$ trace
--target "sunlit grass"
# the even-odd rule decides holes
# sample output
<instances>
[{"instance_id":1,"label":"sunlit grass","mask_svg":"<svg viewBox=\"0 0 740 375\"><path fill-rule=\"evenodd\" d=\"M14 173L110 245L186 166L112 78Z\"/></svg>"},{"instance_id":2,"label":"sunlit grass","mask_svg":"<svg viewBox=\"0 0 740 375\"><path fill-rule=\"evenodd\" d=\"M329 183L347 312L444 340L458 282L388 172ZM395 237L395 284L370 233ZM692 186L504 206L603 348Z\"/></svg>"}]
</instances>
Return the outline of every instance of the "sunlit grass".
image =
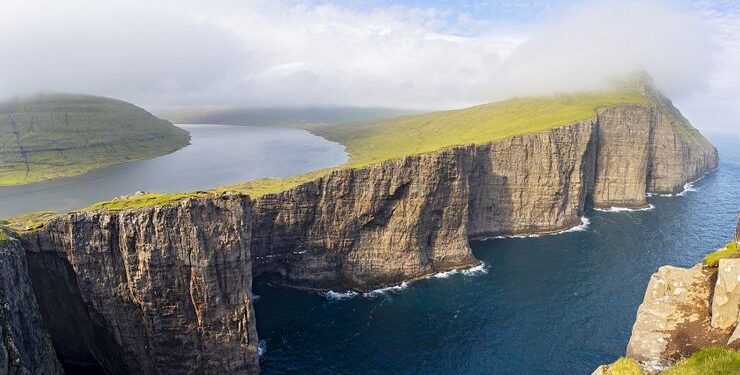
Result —
<instances>
[{"instance_id":1,"label":"sunlit grass","mask_svg":"<svg viewBox=\"0 0 740 375\"><path fill-rule=\"evenodd\" d=\"M737 242L733 241L727 244L723 247L706 256L703 261L704 265L712 267L716 267L720 259L729 258L735 258L740 257L740 246Z\"/></svg>"},{"instance_id":2,"label":"sunlit grass","mask_svg":"<svg viewBox=\"0 0 740 375\"><path fill-rule=\"evenodd\" d=\"M417 155L450 147L468 144L482 144L518 135L537 133L555 127L573 123L594 117L598 108L621 104L649 104L648 98L638 91L612 93L568 95L513 99L464 109L401 117L373 122L317 127L311 130L316 134L346 146L350 157L349 167L363 166L411 155Z\"/></svg>"},{"instance_id":3,"label":"sunlit grass","mask_svg":"<svg viewBox=\"0 0 740 375\"><path fill-rule=\"evenodd\" d=\"M671 368L661 374L665 375L694 375L717 374L736 374L740 373L740 351L727 348L705 348L693 354L689 357L681 361Z\"/></svg>"}]
</instances>

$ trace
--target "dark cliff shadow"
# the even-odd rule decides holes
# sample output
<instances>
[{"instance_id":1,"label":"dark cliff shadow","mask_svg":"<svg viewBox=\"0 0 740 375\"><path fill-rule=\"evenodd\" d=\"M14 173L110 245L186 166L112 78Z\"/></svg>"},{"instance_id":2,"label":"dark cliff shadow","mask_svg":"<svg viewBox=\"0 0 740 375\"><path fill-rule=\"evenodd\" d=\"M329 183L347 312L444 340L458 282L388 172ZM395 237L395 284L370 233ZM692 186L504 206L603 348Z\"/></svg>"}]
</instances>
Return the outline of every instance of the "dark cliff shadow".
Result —
<instances>
[{"instance_id":1,"label":"dark cliff shadow","mask_svg":"<svg viewBox=\"0 0 740 375\"><path fill-rule=\"evenodd\" d=\"M74 272L67 261L56 254L27 252L29 271L38 303L53 345L67 374L123 374L130 373L122 357L117 354L123 352L112 336L102 325L97 323L94 314L89 311L77 287L78 282Z\"/></svg>"}]
</instances>

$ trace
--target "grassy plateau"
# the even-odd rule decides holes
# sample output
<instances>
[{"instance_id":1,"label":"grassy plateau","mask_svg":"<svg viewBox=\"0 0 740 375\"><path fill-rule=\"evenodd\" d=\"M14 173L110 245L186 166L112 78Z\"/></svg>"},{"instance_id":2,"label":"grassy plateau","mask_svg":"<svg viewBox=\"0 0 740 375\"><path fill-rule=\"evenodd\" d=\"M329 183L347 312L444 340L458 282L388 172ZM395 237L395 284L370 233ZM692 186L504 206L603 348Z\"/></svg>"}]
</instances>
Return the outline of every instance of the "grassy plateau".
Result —
<instances>
[{"instance_id":1,"label":"grassy plateau","mask_svg":"<svg viewBox=\"0 0 740 375\"><path fill-rule=\"evenodd\" d=\"M55 178L82 174L100 168L131 161L141 160L167 154L188 144L189 136L187 132L164 120L159 119L142 109L123 101L93 96L61 94L47 94L30 98L14 100L0 103L0 186L32 183Z\"/></svg>"}]
</instances>

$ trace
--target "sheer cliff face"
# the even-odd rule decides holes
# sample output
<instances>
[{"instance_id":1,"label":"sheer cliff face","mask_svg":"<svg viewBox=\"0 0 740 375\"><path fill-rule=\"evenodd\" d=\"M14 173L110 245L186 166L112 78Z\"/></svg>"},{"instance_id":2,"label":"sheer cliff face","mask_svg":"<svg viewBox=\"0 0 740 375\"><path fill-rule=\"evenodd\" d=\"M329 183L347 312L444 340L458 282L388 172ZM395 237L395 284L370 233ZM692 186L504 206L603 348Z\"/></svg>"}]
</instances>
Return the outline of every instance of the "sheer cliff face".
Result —
<instances>
[{"instance_id":1,"label":"sheer cliff face","mask_svg":"<svg viewBox=\"0 0 740 375\"><path fill-rule=\"evenodd\" d=\"M445 270L478 264L468 247L467 236L468 184L470 148L461 148L392 161L362 169L337 171L294 189L257 198L253 205L252 249L256 271L277 274L289 285L311 288L365 290L396 283Z\"/></svg>"},{"instance_id":2,"label":"sheer cliff face","mask_svg":"<svg viewBox=\"0 0 740 375\"><path fill-rule=\"evenodd\" d=\"M579 225L586 198L592 189L595 162L597 126L593 120L581 123L555 128L542 133L512 138L503 141L476 147L470 158L472 167L469 177L469 236L473 238L501 235L510 235L552 232Z\"/></svg>"},{"instance_id":3,"label":"sheer cliff face","mask_svg":"<svg viewBox=\"0 0 740 375\"><path fill-rule=\"evenodd\" d=\"M0 374L59 374L63 373L55 352L45 328L34 293L30 278L27 272L27 264L25 252L17 240L7 240L0 243Z\"/></svg>"},{"instance_id":4,"label":"sheer cliff face","mask_svg":"<svg viewBox=\"0 0 740 375\"><path fill-rule=\"evenodd\" d=\"M89 213L73 214L53 220L43 230L27 236L24 241L28 252L30 273L46 324L59 355L66 363L97 363L109 373L254 373L258 371L256 328L251 300L251 264L249 246L248 199L238 196L221 196L207 199L190 199L174 205L115 213Z\"/></svg>"}]
</instances>

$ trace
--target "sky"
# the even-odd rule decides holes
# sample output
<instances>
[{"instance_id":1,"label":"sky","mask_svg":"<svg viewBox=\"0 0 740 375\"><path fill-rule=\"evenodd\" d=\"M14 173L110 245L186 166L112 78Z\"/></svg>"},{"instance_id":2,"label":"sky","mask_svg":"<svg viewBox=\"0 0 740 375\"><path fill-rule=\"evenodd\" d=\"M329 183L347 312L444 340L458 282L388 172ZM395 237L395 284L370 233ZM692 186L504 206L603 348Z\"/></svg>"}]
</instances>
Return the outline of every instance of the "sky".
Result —
<instances>
[{"instance_id":1,"label":"sky","mask_svg":"<svg viewBox=\"0 0 740 375\"><path fill-rule=\"evenodd\" d=\"M387 107L427 110L457 108L511 97L605 89L642 70L650 73L655 82L700 129L740 132L740 1L564 1L560 0L424 1L355 0L335 1L284 0L257 1L241 0L196 1L192 0L1 0L0 5L0 73L0 99L42 92L78 92L116 97L152 109L207 106L222 107L287 107L332 106Z\"/></svg>"}]
</instances>

